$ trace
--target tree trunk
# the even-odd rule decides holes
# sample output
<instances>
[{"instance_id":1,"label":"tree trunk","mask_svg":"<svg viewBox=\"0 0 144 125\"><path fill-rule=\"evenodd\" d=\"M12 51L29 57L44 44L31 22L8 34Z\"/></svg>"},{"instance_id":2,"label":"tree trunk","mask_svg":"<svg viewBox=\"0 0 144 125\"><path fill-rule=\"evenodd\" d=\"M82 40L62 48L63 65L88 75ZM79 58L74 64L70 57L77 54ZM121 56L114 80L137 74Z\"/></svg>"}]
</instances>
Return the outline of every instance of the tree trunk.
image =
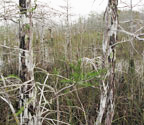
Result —
<instances>
[{"instance_id":1,"label":"tree trunk","mask_svg":"<svg viewBox=\"0 0 144 125\"><path fill-rule=\"evenodd\" d=\"M66 5L67 3L66 8L66 48L65 52L66 58L67 58L69 62L71 62L72 54L72 49L71 40L71 36L70 33L71 35L70 30L69 17L70 16L69 13L69 8L70 10L69 4L69 0L66 0Z\"/></svg>"},{"instance_id":2,"label":"tree trunk","mask_svg":"<svg viewBox=\"0 0 144 125\"><path fill-rule=\"evenodd\" d=\"M41 125L38 117L38 113L36 105L36 90L34 78L34 70L33 55L32 40L33 40L32 21L32 15L31 0L19 0L20 13L19 32L20 45L19 62L19 74L21 79L24 84L25 81L25 84L21 87L20 92L20 110L22 110L21 114L20 115L20 125Z\"/></svg>"},{"instance_id":3,"label":"tree trunk","mask_svg":"<svg viewBox=\"0 0 144 125\"><path fill-rule=\"evenodd\" d=\"M114 44L116 43L117 35L117 33L118 19L117 10L118 0L108 0L108 5L105 12L105 27L106 27L104 35L103 44L103 61L104 59L103 68L105 68L107 71L106 77L105 75L106 80L102 82L101 89L100 107L99 112L95 125L99 125L102 124L102 120L103 120L104 113L106 114L105 121L105 125L111 125L114 114L115 101L114 97L115 83L115 69L116 53L115 46Z\"/></svg>"},{"instance_id":4,"label":"tree trunk","mask_svg":"<svg viewBox=\"0 0 144 125\"><path fill-rule=\"evenodd\" d=\"M135 67L134 54L134 38L130 36L130 44L129 51L130 49L130 53L129 57L130 55L129 61L129 65L128 72L130 75L130 82L129 80L130 84L132 81L131 80L133 77L135 71ZM132 0L130 0L130 17L131 15L130 20L130 32L133 33L134 31L133 25L134 27L133 22L133 11Z\"/></svg>"}]
</instances>

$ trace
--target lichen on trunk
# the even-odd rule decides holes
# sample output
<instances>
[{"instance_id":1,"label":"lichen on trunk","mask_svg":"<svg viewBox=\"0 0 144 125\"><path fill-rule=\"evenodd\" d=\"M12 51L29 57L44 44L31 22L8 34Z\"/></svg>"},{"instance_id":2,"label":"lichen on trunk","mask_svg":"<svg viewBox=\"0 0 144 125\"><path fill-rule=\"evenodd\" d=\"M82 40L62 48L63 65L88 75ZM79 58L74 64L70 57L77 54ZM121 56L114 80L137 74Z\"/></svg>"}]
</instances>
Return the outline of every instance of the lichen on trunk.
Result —
<instances>
[{"instance_id":1,"label":"lichen on trunk","mask_svg":"<svg viewBox=\"0 0 144 125\"><path fill-rule=\"evenodd\" d=\"M36 90L34 78L34 69L33 56L32 39L33 41L32 23L32 12L30 12L31 4L31 0L19 0L20 11L20 15L19 30L20 28L19 34L20 44L19 49L20 47L19 58L19 74L21 79L23 83L25 83L20 89L20 109L23 109L22 113L20 115L20 124L22 125L26 124L27 125L40 125L37 117L36 96ZM27 11L28 10L30 11Z\"/></svg>"},{"instance_id":2,"label":"lichen on trunk","mask_svg":"<svg viewBox=\"0 0 144 125\"><path fill-rule=\"evenodd\" d=\"M108 3L105 13L104 17L105 21L105 29L103 41L102 48L103 46L103 68L107 70L107 73L105 77L105 80L102 81L101 89L100 104L99 112L96 120L95 125L99 125L103 123L102 122L104 114L106 114L105 119L105 124L107 125L111 125L114 114L115 103L114 91L115 93L115 68L116 54L116 50L114 44L116 43L117 37L117 33L118 19L117 10L118 0L109 0Z\"/></svg>"}]
</instances>

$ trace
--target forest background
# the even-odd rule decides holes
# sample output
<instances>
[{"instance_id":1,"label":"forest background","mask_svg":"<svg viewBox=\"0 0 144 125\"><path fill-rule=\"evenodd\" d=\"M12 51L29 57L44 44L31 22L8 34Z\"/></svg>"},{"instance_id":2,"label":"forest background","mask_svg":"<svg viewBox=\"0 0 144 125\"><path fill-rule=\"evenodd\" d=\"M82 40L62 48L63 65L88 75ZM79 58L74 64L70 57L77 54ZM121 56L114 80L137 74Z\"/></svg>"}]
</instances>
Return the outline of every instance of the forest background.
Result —
<instances>
[{"instance_id":1,"label":"forest background","mask_svg":"<svg viewBox=\"0 0 144 125\"><path fill-rule=\"evenodd\" d=\"M17 124L38 125L98 125L102 124L109 125L144 125L144 47L144 17L143 0L135 1L131 0L127 1L119 0L119 6L117 0L108 0L103 12L92 11L87 15L83 15L75 14L69 0L63 0L63 5L59 6L60 9L56 8L45 2L34 0L19 0L19 3L9 0L0 0L1 3L0 8L0 73L0 125L13 125ZM95 0L91 5L93 8L97 4L97 0ZM112 30L114 26L116 30Z\"/></svg>"}]
</instances>

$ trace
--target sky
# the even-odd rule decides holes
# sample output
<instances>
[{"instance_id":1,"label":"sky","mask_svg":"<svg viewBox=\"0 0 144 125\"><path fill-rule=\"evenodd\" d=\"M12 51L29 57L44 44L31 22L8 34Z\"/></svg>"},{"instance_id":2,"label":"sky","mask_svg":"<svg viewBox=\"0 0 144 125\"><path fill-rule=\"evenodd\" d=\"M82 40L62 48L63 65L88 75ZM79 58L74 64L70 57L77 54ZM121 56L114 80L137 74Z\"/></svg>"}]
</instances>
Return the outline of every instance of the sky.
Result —
<instances>
[{"instance_id":1,"label":"sky","mask_svg":"<svg viewBox=\"0 0 144 125\"><path fill-rule=\"evenodd\" d=\"M99 13L105 10L105 9L107 5L108 0L69 0L71 8L71 12L74 14L78 16L79 15L86 15L90 12L93 11L97 11L95 12ZM55 8L59 8L59 6L65 5L65 4L64 0L38 0L42 2L48 2L46 3L50 2L48 3ZM135 10L139 10L142 6L142 4L144 8L144 0L132 0L132 1L134 9ZM130 2L131 0L119 0L119 5L120 9L125 9L123 8L128 9L130 6Z\"/></svg>"},{"instance_id":2,"label":"sky","mask_svg":"<svg viewBox=\"0 0 144 125\"><path fill-rule=\"evenodd\" d=\"M92 11L97 11L95 12L100 13L104 11L107 5L108 0L68 0L70 4L71 8L71 12L75 15L86 15ZM57 9L61 8L58 6L63 6L67 4L63 1L67 1L65 0L36 0L37 1L43 3L45 3L56 9ZM144 0L132 0L133 5L135 11L136 10L140 10L141 7L142 9L142 5L144 9ZM123 9L123 6L126 10L127 9L130 7L130 2L131 0L117 0L119 1L119 5L120 9ZM20 0L11 0L14 1L18 2ZM32 0L32 1L36 1L34 0Z\"/></svg>"},{"instance_id":3,"label":"sky","mask_svg":"<svg viewBox=\"0 0 144 125\"><path fill-rule=\"evenodd\" d=\"M85 16L86 18L90 12L94 11L98 13L104 12L106 8L108 1L109 0L68 0L71 8L70 11L70 12L73 16L72 15L71 19L73 18L74 20L80 17L81 16ZM48 5L53 8L57 10L59 10L60 13L61 11L62 10L60 6L65 6L66 4L65 0L36 0L38 4L39 3L43 3ZM131 0L118 0L119 2L118 6L120 10L121 9L130 9L130 2ZM134 10L139 10L143 7L144 9L144 0L132 0L133 7ZM11 0L14 1L18 4L19 0ZM33 0L31 1L36 1L34 0Z\"/></svg>"}]
</instances>

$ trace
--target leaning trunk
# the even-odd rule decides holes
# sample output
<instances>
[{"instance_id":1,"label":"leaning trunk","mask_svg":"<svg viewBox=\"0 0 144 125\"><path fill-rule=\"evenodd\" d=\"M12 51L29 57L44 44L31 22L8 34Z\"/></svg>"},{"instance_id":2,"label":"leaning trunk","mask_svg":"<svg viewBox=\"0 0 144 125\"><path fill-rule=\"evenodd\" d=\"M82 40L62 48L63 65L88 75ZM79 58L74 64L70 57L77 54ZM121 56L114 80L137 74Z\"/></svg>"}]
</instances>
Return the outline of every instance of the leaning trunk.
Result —
<instances>
[{"instance_id":1,"label":"leaning trunk","mask_svg":"<svg viewBox=\"0 0 144 125\"><path fill-rule=\"evenodd\" d=\"M107 71L106 77L105 75L106 80L102 82L101 89L100 107L99 112L95 125L99 125L103 123L102 122L104 114L106 114L105 119L105 125L110 125L112 124L112 120L114 115L115 100L114 96L115 84L115 69L116 53L115 46L117 35L117 31L118 19L117 10L118 0L109 0L108 3L108 5L105 12L105 27L106 27L104 35L103 44L103 61L104 59L103 68L105 68Z\"/></svg>"}]
</instances>

